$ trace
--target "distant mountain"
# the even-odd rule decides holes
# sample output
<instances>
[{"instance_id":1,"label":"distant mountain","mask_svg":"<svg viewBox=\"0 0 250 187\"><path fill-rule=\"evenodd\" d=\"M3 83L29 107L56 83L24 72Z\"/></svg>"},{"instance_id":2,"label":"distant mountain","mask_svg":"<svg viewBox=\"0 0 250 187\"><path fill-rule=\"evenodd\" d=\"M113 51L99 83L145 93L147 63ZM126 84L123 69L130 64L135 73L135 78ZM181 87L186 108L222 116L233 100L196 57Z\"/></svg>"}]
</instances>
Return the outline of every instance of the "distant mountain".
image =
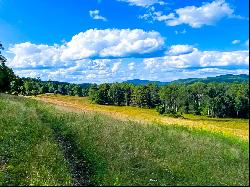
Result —
<instances>
[{"instance_id":1,"label":"distant mountain","mask_svg":"<svg viewBox=\"0 0 250 187\"><path fill-rule=\"evenodd\" d=\"M170 83L168 82L164 82L156 81L142 80L138 79L134 79L132 80L128 80L124 82L129 83L137 85L145 85L151 83L156 83L158 85L164 85Z\"/></svg>"},{"instance_id":2,"label":"distant mountain","mask_svg":"<svg viewBox=\"0 0 250 187\"><path fill-rule=\"evenodd\" d=\"M237 75L229 74L225 74L227 75L222 75L214 77L200 78L195 78L181 79L174 81L171 82L171 84L175 83L190 84L196 82L201 82L205 83L216 82L222 83L223 82L229 83L238 82L238 83L249 82L249 75L243 74Z\"/></svg>"},{"instance_id":3,"label":"distant mountain","mask_svg":"<svg viewBox=\"0 0 250 187\"><path fill-rule=\"evenodd\" d=\"M55 81L49 80L51 81L41 81L39 77L39 79L37 78L23 77L21 78L24 80L37 82L41 82L40 81L44 83L48 83L51 82L53 84L60 85L64 85L75 84L73 83L65 82ZM88 88L93 84L91 83L83 83L81 84L76 84L78 85L82 88Z\"/></svg>"},{"instance_id":4,"label":"distant mountain","mask_svg":"<svg viewBox=\"0 0 250 187\"><path fill-rule=\"evenodd\" d=\"M230 74L225 74L227 75L222 75L214 77L200 78L195 78L179 79L174 81L168 82L153 81L136 79L132 80L124 81L127 83L131 83L137 85L144 85L150 83L155 83L158 85L177 84L191 84L195 82L201 82L205 83L216 82L220 83L225 82L229 83L236 82L241 83L245 83L249 82L249 75L245 74L236 75Z\"/></svg>"}]
</instances>

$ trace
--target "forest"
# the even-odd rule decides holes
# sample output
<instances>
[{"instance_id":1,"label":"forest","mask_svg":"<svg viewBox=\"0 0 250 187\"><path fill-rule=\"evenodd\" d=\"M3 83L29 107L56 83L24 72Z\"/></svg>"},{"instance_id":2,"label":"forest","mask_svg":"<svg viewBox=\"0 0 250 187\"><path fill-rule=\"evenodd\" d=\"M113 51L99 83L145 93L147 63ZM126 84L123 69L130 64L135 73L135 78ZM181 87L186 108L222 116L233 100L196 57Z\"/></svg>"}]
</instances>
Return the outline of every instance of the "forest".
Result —
<instances>
[{"instance_id":1,"label":"forest","mask_svg":"<svg viewBox=\"0 0 250 187\"><path fill-rule=\"evenodd\" d=\"M108 105L129 106L133 106L145 108L155 108L161 114L167 114L180 115L183 113L189 113L199 115L204 115L214 117L233 117L248 118L249 116L248 112L249 104L249 89L248 84L238 83L209 83L207 84L199 82L188 85L184 84L176 84L161 86L157 86L156 84L138 85L136 86L132 84L122 83L114 83L110 84L92 85L89 90L89 98L95 103Z\"/></svg>"}]
</instances>

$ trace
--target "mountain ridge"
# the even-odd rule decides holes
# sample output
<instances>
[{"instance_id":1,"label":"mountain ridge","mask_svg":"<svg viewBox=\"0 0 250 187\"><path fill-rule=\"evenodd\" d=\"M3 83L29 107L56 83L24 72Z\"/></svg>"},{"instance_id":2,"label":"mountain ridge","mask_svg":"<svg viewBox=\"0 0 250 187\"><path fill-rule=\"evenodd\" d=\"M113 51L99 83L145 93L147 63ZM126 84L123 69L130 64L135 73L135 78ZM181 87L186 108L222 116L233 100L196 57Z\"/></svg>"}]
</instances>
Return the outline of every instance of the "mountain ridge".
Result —
<instances>
[{"instance_id":1,"label":"mountain ridge","mask_svg":"<svg viewBox=\"0 0 250 187\"><path fill-rule=\"evenodd\" d=\"M131 83L137 85L143 85L151 83L155 83L158 85L178 84L191 84L195 82L200 82L207 83L214 82L218 82L223 83L221 82L229 83L236 82L240 83L244 83L249 82L249 75L245 74L233 75L235 74L224 74L226 75L221 75L213 77L201 78L193 78L179 79L172 81L166 82L156 81L144 80L136 79L124 81L126 83Z\"/></svg>"}]
</instances>

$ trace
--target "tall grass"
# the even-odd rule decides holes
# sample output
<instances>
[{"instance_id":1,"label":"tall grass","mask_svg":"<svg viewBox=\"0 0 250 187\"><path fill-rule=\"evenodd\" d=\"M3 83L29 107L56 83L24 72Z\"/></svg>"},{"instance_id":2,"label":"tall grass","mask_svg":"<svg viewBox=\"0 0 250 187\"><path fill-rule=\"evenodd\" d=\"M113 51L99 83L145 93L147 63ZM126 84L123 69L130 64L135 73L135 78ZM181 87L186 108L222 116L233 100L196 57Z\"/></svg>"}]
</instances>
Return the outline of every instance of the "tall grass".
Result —
<instances>
[{"instance_id":1,"label":"tall grass","mask_svg":"<svg viewBox=\"0 0 250 187\"><path fill-rule=\"evenodd\" d=\"M6 95L0 95L0 186L5 185L70 185L72 181L68 165L58 145L54 140L52 130L41 121L39 117L36 109L32 102L16 97L9 97Z\"/></svg>"},{"instance_id":2,"label":"tall grass","mask_svg":"<svg viewBox=\"0 0 250 187\"><path fill-rule=\"evenodd\" d=\"M112 106L92 104L88 100L88 98L70 96L54 95L41 95L35 98L48 102L59 105L68 106L73 108L92 112L90 111L99 112L111 116L115 118L124 120L131 119L135 120L139 122L157 123L165 125L169 125L176 124L188 127L192 129L195 128L202 129L214 132L220 132L226 135L235 136L248 141L249 137L249 122L247 119L243 119L223 118L224 119L216 118L210 118L203 116L197 116L185 114L184 119L180 118L175 118L161 115L157 113L155 109L147 109L135 107L127 106Z\"/></svg>"},{"instance_id":3,"label":"tall grass","mask_svg":"<svg viewBox=\"0 0 250 187\"><path fill-rule=\"evenodd\" d=\"M18 168L28 173L44 172L43 177L36 177L36 184L72 184L73 175L69 168L72 157L65 157L56 140L59 138L72 147L72 155L85 161L91 184L100 185L248 185L249 165L248 143L239 139L226 137L220 134L209 133L201 130L191 130L185 127L173 126L165 126L153 124L143 124L130 121L121 121L101 114L73 113L55 109L52 105L45 104L27 99L0 96L1 107L0 114L6 116L11 119L14 118L14 123L4 117L0 117L0 126L5 130L0 133L1 138L0 145L0 161L3 157L5 161L5 165L0 174L0 184L34 184L21 175ZM16 137L16 127L19 133L23 131L27 134L19 134L20 138L15 142L22 145L22 138L30 140L24 144L30 147L19 150L17 145L12 144L10 149L8 145L10 141ZM40 163L45 167L21 167L24 163L28 165L34 163ZM46 139L50 146L38 146L39 151L35 151L32 148L45 142ZM32 130L26 132L24 124L32 124ZM34 156L22 160L20 153ZM13 182L7 180L9 175L15 181L17 177L23 180L19 181ZM5 119L11 128L5 127ZM18 164L14 165L14 161L16 157ZM6 153L12 150L11 154ZM15 111L20 111L20 115ZM43 156L38 156L41 152ZM40 168L45 168L42 172Z\"/></svg>"}]
</instances>

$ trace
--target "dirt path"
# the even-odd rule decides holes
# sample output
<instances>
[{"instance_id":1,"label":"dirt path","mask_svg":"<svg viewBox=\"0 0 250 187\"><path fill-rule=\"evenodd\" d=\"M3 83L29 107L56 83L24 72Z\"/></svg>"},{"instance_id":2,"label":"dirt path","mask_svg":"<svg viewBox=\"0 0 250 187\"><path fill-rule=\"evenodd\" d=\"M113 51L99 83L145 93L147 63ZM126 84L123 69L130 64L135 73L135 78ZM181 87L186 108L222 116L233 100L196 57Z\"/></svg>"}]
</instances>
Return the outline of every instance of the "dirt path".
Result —
<instances>
[{"instance_id":1,"label":"dirt path","mask_svg":"<svg viewBox=\"0 0 250 187\"><path fill-rule=\"evenodd\" d=\"M89 186L90 184L90 173L84 158L80 156L79 155L77 152L78 148L70 141L63 137L59 134L56 134L56 138L58 143L63 151L65 159L67 160L70 166L73 180L73 186Z\"/></svg>"}]
</instances>

